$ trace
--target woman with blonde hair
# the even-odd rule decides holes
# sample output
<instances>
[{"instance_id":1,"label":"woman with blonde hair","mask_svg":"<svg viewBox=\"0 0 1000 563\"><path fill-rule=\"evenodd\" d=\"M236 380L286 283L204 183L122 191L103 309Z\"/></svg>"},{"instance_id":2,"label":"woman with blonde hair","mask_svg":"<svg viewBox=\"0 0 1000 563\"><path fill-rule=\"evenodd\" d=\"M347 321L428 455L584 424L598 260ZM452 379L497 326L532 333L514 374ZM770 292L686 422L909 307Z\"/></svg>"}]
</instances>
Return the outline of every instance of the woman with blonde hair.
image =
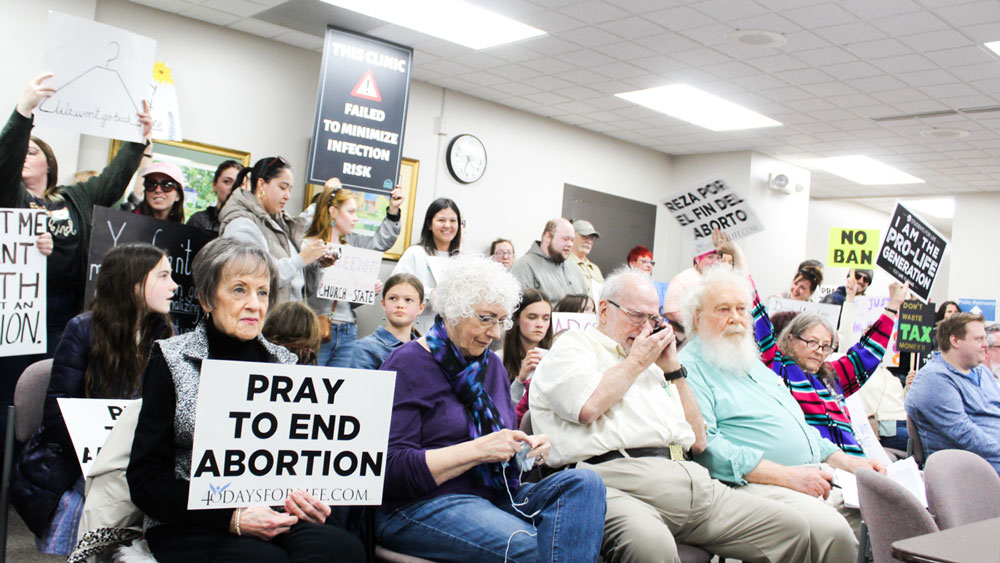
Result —
<instances>
[{"instance_id":1,"label":"woman with blonde hair","mask_svg":"<svg viewBox=\"0 0 1000 563\"><path fill-rule=\"evenodd\" d=\"M358 203L356 193L343 187L338 179L332 178L327 182L317 202L312 222L305 234L303 244L313 240L319 240L337 245L349 245L361 248L384 251L392 247L399 235L401 214L400 207L403 201L402 191L398 186L390 194L386 216L373 236L367 236L353 233L358 219L357 213ZM306 302L320 318L320 322L329 326L330 339L321 345L318 356L318 366L347 367L351 364L357 339L356 317L353 309L360 305L316 296L324 273L320 266L306 269ZM381 290L378 282L374 288L377 293Z\"/></svg>"}]
</instances>

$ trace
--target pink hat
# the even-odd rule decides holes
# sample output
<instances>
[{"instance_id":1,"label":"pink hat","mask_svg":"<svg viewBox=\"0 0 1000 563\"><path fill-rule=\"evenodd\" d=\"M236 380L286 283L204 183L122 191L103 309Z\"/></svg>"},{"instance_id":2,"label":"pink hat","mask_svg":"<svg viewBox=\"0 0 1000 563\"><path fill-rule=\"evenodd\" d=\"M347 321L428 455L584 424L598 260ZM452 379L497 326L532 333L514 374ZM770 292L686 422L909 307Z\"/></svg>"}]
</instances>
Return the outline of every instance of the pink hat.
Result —
<instances>
[{"instance_id":1,"label":"pink hat","mask_svg":"<svg viewBox=\"0 0 1000 563\"><path fill-rule=\"evenodd\" d=\"M173 163L161 161L148 166L143 172L141 176L145 177L151 174L156 173L164 174L183 186L185 182L184 174L179 166Z\"/></svg>"}]
</instances>

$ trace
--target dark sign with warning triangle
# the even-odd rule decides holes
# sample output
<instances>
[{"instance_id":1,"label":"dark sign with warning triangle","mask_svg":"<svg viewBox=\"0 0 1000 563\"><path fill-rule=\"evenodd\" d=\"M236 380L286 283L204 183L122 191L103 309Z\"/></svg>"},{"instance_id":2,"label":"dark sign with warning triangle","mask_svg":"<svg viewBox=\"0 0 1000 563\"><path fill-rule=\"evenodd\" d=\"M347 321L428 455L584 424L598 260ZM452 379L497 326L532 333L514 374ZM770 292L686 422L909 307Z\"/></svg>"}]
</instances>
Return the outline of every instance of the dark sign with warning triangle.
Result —
<instances>
[{"instance_id":1,"label":"dark sign with warning triangle","mask_svg":"<svg viewBox=\"0 0 1000 563\"><path fill-rule=\"evenodd\" d=\"M308 170L308 182L321 185L330 178L337 177L345 187L368 192L387 193L393 189L398 179L410 81L412 49L328 26L325 42Z\"/></svg>"}]
</instances>

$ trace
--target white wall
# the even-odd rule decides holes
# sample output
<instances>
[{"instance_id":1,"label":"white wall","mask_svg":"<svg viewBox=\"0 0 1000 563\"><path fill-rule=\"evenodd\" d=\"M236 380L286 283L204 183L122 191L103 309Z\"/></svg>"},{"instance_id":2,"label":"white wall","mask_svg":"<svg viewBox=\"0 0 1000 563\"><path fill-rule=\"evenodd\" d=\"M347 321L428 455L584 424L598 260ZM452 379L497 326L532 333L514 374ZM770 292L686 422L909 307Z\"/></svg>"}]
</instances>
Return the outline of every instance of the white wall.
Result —
<instances>
[{"instance_id":1,"label":"white wall","mask_svg":"<svg viewBox=\"0 0 1000 563\"><path fill-rule=\"evenodd\" d=\"M28 0L0 0L0 20L6 24L4 31L0 36L0 50L6 54L3 69L0 73L0 118L4 123L20 99L28 83L44 70L44 56L48 14L51 9L84 18L93 19L97 0L50 0L43 2ZM61 183L68 182L76 170L80 140L79 134L61 130L38 127L31 133L45 141L53 148L59 163L59 179ZM60 78L64 81L72 77L53 77L51 84L59 84Z\"/></svg>"},{"instance_id":2,"label":"white wall","mask_svg":"<svg viewBox=\"0 0 1000 563\"><path fill-rule=\"evenodd\" d=\"M1000 194L975 194L955 196L956 206L949 249L952 259L950 269L947 273L949 282L948 293L952 299L967 298L1000 298L1000 288L997 283L1000 278L1000 262L997 258L994 243L997 237L996 221L1000 218Z\"/></svg>"}]
</instances>

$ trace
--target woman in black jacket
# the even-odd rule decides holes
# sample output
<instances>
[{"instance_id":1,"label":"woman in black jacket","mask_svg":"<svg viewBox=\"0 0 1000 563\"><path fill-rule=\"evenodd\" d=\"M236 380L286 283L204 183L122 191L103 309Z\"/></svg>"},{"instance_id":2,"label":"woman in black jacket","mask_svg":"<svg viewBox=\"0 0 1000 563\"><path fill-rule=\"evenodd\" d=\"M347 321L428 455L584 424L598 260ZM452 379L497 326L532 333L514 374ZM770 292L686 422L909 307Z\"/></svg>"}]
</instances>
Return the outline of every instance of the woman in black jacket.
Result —
<instances>
[{"instance_id":1,"label":"woman in black jacket","mask_svg":"<svg viewBox=\"0 0 1000 563\"><path fill-rule=\"evenodd\" d=\"M83 476L57 402L58 398L104 398L135 399L141 396L141 375L154 339L169 337L172 333L167 317L176 286L171 277L170 262L162 249L144 243L128 243L113 249L104 259L97 283L97 294L90 310L71 320L56 351L41 426L29 440L14 469L11 491L12 503L37 538L36 543L40 552L67 555L76 542L76 530L83 504Z\"/></svg>"}]
</instances>

